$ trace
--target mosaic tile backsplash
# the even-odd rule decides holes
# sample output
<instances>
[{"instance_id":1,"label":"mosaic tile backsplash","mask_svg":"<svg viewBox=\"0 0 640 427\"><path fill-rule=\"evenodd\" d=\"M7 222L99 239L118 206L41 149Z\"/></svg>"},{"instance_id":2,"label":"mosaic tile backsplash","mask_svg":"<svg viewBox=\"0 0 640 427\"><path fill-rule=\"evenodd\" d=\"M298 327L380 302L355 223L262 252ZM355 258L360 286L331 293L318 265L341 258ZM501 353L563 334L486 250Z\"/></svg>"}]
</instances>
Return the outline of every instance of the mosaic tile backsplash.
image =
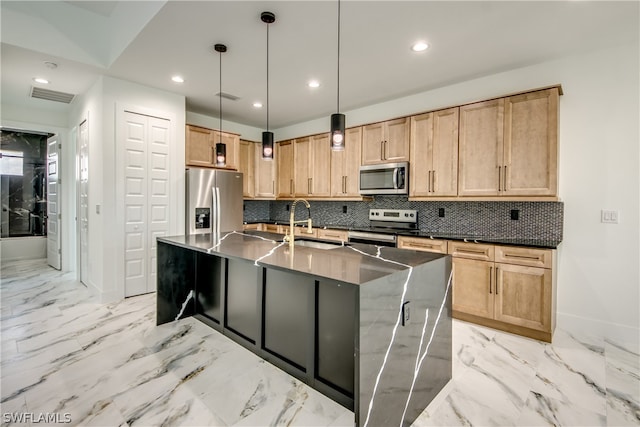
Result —
<instances>
[{"instance_id":1,"label":"mosaic tile backsplash","mask_svg":"<svg viewBox=\"0 0 640 427\"><path fill-rule=\"evenodd\" d=\"M562 242L563 224L563 202L467 202L463 201L431 202L408 201L406 197L398 196L376 196L374 200L369 202L310 201L312 218L316 226L365 227L369 226L368 211L373 208L414 209L418 211L418 224L421 231L426 233L489 237L507 239L539 239ZM291 205L292 201L245 201L244 222L276 221L289 222L289 216L287 205ZM304 205L297 205L296 210L296 219L306 219L307 215ZM519 220L511 220L511 210L518 210ZM439 208L444 208L445 217L438 217ZM342 211L346 205L346 214Z\"/></svg>"}]
</instances>

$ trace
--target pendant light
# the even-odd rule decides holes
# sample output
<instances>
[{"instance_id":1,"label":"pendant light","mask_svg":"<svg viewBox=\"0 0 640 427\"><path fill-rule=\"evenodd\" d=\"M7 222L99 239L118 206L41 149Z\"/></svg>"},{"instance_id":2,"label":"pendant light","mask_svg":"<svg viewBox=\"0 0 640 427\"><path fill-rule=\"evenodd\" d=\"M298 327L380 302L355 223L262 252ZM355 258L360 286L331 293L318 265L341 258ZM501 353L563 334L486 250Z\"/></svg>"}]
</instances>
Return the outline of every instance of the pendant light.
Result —
<instances>
[{"instance_id":1,"label":"pendant light","mask_svg":"<svg viewBox=\"0 0 640 427\"><path fill-rule=\"evenodd\" d=\"M222 61L221 57L223 53L227 51L226 45L222 44L215 44L214 48L219 54L219 118L220 122L219 131L219 142L215 144L215 166L222 167L226 166L226 145L222 141Z\"/></svg>"},{"instance_id":2,"label":"pendant light","mask_svg":"<svg viewBox=\"0 0 640 427\"><path fill-rule=\"evenodd\" d=\"M267 68L266 74L267 86L266 108L267 120L266 131L262 133L262 159L267 160L273 160L274 152L274 133L269 131L269 24L275 22L275 15L271 12L266 11L261 13L261 21L267 24Z\"/></svg>"},{"instance_id":3,"label":"pendant light","mask_svg":"<svg viewBox=\"0 0 640 427\"><path fill-rule=\"evenodd\" d=\"M337 112L331 115L331 134L330 138L331 144L331 149L335 151L342 151L345 147L345 115L340 113L340 37L340 0L338 0L338 10L337 15L338 19L337 24Z\"/></svg>"}]
</instances>

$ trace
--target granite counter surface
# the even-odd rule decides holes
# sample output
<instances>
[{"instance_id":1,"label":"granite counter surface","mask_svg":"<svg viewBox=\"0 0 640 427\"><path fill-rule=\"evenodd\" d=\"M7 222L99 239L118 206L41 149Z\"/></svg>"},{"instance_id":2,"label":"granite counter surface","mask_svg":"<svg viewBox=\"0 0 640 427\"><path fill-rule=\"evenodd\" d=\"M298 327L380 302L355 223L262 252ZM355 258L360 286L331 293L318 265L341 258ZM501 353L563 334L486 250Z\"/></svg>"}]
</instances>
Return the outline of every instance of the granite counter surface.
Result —
<instances>
[{"instance_id":1,"label":"granite counter surface","mask_svg":"<svg viewBox=\"0 0 640 427\"><path fill-rule=\"evenodd\" d=\"M300 246L290 248L289 244L282 241L282 235L251 230L243 232L228 232L219 234L210 234L164 237L158 238L159 241L213 255L250 261L260 266L284 269L311 275L359 285L441 258L446 255L353 243L331 249L322 249Z\"/></svg>"}]
</instances>

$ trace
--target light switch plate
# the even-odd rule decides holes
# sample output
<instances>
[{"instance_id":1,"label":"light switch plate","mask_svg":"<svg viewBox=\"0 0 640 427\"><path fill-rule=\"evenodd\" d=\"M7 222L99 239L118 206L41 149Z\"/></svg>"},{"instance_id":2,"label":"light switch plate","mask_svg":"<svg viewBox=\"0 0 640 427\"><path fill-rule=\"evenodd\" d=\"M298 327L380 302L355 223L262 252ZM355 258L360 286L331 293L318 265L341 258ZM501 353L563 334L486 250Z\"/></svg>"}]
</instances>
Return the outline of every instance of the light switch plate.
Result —
<instances>
[{"instance_id":1,"label":"light switch plate","mask_svg":"<svg viewBox=\"0 0 640 427\"><path fill-rule=\"evenodd\" d=\"M615 210L601 210L601 222L603 223L618 224L619 222L619 212Z\"/></svg>"}]
</instances>

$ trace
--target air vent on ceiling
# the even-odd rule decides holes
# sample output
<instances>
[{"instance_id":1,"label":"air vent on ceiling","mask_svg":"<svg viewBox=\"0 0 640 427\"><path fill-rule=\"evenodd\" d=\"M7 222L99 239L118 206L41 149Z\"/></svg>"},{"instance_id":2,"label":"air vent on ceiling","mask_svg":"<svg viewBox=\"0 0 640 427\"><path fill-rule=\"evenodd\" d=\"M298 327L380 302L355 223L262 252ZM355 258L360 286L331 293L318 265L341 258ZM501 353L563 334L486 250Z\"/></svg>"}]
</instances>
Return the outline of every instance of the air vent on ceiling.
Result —
<instances>
[{"instance_id":1,"label":"air vent on ceiling","mask_svg":"<svg viewBox=\"0 0 640 427\"><path fill-rule=\"evenodd\" d=\"M65 103L67 104L71 103L75 96L74 94L71 94L32 86L30 97L35 98Z\"/></svg>"},{"instance_id":2,"label":"air vent on ceiling","mask_svg":"<svg viewBox=\"0 0 640 427\"><path fill-rule=\"evenodd\" d=\"M219 92L215 95L232 101L236 101L240 99L240 97L230 94L223 92Z\"/></svg>"}]
</instances>

